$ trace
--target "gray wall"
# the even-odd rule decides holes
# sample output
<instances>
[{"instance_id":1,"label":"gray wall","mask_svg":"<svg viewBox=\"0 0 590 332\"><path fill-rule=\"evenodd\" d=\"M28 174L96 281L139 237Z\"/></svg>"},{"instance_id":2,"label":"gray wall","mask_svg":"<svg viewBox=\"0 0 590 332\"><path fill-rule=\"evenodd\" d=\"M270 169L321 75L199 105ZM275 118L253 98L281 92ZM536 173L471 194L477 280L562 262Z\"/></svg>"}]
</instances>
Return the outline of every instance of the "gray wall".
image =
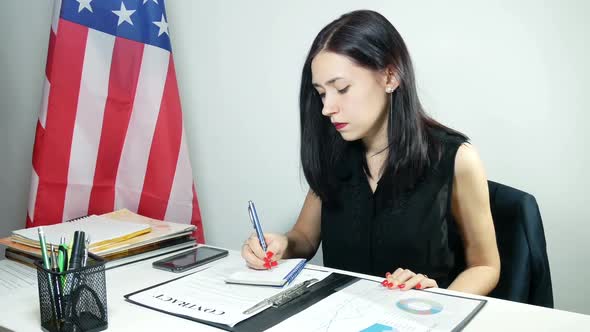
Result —
<instances>
[{"instance_id":1,"label":"gray wall","mask_svg":"<svg viewBox=\"0 0 590 332\"><path fill-rule=\"evenodd\" d=\"M51 16L51 8L50 1L28 0L24 1L3 1L0 6L0 85L0 230L0 237L8 236L11 230L24 227L29 194L33 143L38 110L40 109ZM0 248L0 257L4 257L3 248Z\"/></svg>"},{"instance_id":2,"label":"gray wall","mask_svg":"<svg viewBox=\"0 0 590 332\"><path fill-rule=\"evenodd\" d=\"M429 112L441 121L468 134L478 148L486 166L489 178L530 192L537 198L544 220L557 308L590 314L585 295L590 293L590 269L589 212L586 191L590 184L585 171L590 160L585 149L589 134L581 127L588 122L590 103L583 93L590 88L590 51L588 44L590 3L586 1L496 1L492 2L454 1L294 1L281 4L268 0L256 2L167 0L168 16L190 150L207 240L212 244L238 249L251 230L246 213L246 203L249 198L256 202L265 231L282 232L288 230L296 217L306 191L305 181L300 172L298 157L298 117L297 100L301 66L312 40L321 27L344 12L361 8L377 9L391 20L406 40L415 64L421 96ZM0 66L2 85L0 92L0 210L3 214L0 237L24 225L29 183L31 155L36 116L40 102L50 16L50 4L37 0L3 1L0 16L2 54Z\"/></svg>"}]
</instances>

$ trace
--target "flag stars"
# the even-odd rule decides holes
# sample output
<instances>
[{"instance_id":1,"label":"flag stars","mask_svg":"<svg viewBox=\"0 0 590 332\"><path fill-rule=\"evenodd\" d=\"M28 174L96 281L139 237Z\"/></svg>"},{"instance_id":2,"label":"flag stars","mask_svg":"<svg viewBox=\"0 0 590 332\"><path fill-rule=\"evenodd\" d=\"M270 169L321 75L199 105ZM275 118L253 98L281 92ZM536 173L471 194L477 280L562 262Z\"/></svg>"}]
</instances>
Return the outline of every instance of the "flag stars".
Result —
<instances>
[{"instance_id":1,"label":"flag stars","mask_svg":"<svg viewBox=\"0 0 590 332\"><path fill-rule=\"evenodd\" d=\"M93 12L92 8L90 4L91 1L92 3L92 0L77 0L78 4L79 2L78 12L79 14L82 10L86 9L91 12Z\"/></svg>"},{"instance_id":2,"label":"flag stars","mask_svg":"<svg viewBox=\"0 0 590 332\"><path fill-rule=\"evenodd\" d=\"M143 4L145 4L150 0L143 0ZM155 3L158 4L158 0L151 0Z\"/></svg>"},{"instance_id":3,"label":"flag stars","mask_svg":"<svg viewBox=\"0 0 590 332\"><path fill-rule=\"evenodd\" d=\"M154 21L153 24L159 27L158 36L159 37L164 33L168 35L169 37L168 28L168 24L165 19L163 14L162 13L161 21Z\"/></svg>"},{"instance_id":4,"label":"flag stars","mask_svg":"<svg viewBox=\"0 0 590 332\"><path fill-rule=\"evenodd\" d=\"M133 23L131 19L131 15L136 11L134 10L127 10L123 2L122 1L120 10L113 10L112 12L116 15L118 16L118 26L122 24L123 22L127 22L132 25L133 25Z\"/></svg>"}]
</instances>

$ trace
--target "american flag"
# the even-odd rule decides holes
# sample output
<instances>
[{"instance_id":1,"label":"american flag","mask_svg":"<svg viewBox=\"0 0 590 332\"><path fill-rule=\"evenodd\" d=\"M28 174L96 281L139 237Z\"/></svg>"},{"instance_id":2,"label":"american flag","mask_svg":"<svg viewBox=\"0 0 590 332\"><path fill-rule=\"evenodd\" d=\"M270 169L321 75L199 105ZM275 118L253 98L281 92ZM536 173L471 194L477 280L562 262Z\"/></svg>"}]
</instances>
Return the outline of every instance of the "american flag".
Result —
<instances>
[{"instance_id":1,"label":"american flag","mask_svg":"<svg viewBox=\"0 0 590 332\"><path fill-rule=\"evenodd\" d=\"M26 227L52 224L90 214L100 214L124 208L152 218L197 225L196 237L199 242L204 242L201 218L192 175L168 28L167 17L163 0L55 0L50 35L42 104L36 130L30 197Z\"/></svg>"}]
</instances>

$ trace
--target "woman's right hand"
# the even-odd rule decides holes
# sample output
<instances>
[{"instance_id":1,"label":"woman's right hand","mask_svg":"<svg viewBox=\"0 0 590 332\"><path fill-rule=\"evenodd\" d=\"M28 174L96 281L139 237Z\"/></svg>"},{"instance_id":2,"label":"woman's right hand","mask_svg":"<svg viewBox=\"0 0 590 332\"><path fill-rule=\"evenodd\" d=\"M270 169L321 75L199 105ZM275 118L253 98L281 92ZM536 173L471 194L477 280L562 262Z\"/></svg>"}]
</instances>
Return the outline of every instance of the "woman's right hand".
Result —
<instances>
[{"instance_id":1,"label":"woman's right hand","mask_svg":"<svg viewBox=\"0 0 590 332\"><path fill-rule=\"evenodd\" d=\"M282 258L287 248L288 244L287 236L282 234L268 233L263 234L267 245L267 249L266 253L262 248L256 235L253 233L244 243L242 247L241 254L249 267L256 269L269 269L278 264L277 262Z\"/></svg>"}]
</instances>

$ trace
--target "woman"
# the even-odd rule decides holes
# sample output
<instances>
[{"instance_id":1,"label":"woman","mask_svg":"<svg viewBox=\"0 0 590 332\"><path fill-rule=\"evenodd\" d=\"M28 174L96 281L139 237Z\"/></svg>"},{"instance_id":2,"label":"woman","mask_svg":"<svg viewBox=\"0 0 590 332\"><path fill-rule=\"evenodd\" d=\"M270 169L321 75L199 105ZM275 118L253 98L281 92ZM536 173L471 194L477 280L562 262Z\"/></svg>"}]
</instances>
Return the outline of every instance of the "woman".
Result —
<instances>
[{"instance_id":1,"label":"woman","mask_svg":"<svg viewBox=\"0 0 590 332\"><path fill-rule=\"evenodd\" d=\"M268 250L264 253L255 235L247 239L242 248L242 256L253 269L271 268L280 258L313 257L321 241L325 266L374 275L385 275L383 286L400 289L439 287L477 294L486 295L496 286L499 276L500 264L489 203L487 181L482 163L475 149L464 135L442 125L426 115L417 96L413 67L404 41L388 20L378 13L370 11L356 11L344 15L321 30L312 45L303 68L300 95L301 137L301 160L305 176L310 188L297 221L287 234L265 234Z\"/></svg>"}]
</instances>

